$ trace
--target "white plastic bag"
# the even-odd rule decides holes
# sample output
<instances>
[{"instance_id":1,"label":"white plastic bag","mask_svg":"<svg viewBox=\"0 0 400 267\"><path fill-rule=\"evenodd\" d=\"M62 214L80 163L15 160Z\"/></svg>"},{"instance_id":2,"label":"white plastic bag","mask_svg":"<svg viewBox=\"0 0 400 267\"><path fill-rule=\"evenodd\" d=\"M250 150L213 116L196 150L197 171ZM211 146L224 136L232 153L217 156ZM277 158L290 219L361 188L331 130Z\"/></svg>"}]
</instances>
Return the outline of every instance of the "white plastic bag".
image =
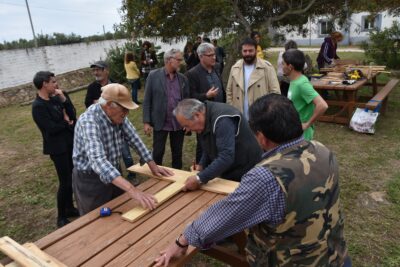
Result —
<instances>
[{"instance_id":1,"label":"white plastic bag","mask_svg":"<svg viewBox=\"0 0 400 267\"><path fill-rule=\"evenodd\" d=\"M357 108L352 117L350 123L349 127L355 131L362 133L366 133L373 134L375 133L375 124L377 120L379 113L380 112L375 112L367 109Z\"/></svg>"}]
</instances>

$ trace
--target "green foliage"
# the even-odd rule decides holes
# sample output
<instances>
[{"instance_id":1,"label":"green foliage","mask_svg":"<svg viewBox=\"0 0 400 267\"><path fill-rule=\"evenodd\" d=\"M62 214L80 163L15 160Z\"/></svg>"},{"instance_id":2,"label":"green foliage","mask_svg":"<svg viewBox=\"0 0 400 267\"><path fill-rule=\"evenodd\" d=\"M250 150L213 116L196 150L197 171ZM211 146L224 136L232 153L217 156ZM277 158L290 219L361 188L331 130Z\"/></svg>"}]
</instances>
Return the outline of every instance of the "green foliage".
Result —
<instances>
[{"instance_id":1,"label":"green foliage","mask_svg":"<svg viewBox=\"0 0 400 267\"><path fill-rule=\"evenodd\" d=\"M365 51L367 57L373 60L376 64L381 65L386 65L392 69L400 69L400 24L395 21L390 28L388 28L382 31L371 31L370 36L370 42L366 42L362 45Z\"/></svg>"},{"instance_id":2,"label":"green foliage","mask_svg":"<svg viewBox=\"0 0 400 267\"><path fill-rule=\"evenodd\" d=\"M93 35L85 37L81 37L81 36L73 33L69 34L59 33L54 33L50 35L46 34L38 34L36 38L37 40L38 47L56 45L60 45L78 43L84 42L97 41L117 39L127 38L127 34L123 31L117 29L114 33L108 32L104 34L100 35ZM34 40L19 39L18 41L13 41L9 42L5 41L2 45L0 42L0 50L19 49L33 48L35 45Z\"/></svg>"},{"instance_id":3,"label":"green foliage","mask_svg":"<svg viewBox=\"0 0 400 267\"><path fill-rule=\"evenodd\" d=\"M126 52L132 52L136 57L135 62L140 70L140 58L142 46L142 41L140 40L135 42L127 42L121 47L118 46L112 47L107 51L107 55L106 60L108 62L110 71L110 76L115 82L122 83L126 82L126 73L124 67L124 58ZM163 60L162 60L163 53L159 54L156 54L159 62L159 66L163 65ZM154 47L155 51L158 51L160 47Z\"/></svg>"}]
</instances>

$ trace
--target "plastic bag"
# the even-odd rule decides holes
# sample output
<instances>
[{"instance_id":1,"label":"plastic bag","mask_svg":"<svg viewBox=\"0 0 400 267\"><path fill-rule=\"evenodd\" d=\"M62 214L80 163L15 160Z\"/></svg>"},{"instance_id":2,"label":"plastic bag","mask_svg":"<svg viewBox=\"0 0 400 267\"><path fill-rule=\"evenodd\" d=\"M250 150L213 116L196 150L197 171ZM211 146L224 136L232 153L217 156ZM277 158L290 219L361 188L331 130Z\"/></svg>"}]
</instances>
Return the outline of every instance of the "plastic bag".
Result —
<instances>
[{"instance_id":1,"label":"plastic bag","mask_svg":"<svg viewBox=\"0 0 400 267\"><path fill-rule=\"evenodd\" d=\"M380 113L376 111L372 111L367 109L357 108L352 117L350 123L349 127L355 131L362 133L366 133L373 134L375 133L375 124L377 120L379 114Z\"/></svg>"}]
</instances>

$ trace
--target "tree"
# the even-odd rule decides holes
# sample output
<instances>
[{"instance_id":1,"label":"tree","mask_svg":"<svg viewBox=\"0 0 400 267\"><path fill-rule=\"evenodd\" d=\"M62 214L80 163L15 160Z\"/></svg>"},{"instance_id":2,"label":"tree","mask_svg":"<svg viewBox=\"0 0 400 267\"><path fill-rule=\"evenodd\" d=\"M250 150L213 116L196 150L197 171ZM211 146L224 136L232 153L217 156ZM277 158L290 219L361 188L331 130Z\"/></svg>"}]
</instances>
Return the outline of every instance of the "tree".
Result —
<instances>
[{"instance_id":1,"label":"tree","mask_svg":"<svg viewBox=\"0 0 400 267\"><path fill-rule=\"evenodd\" d=\"M182 0L123 0L121 9L123 26L128 32L132 32L139 36L150 36L159 37L164 41L189 37L193 37L202 33L206 33L216 30L223 32L236 32L236 37L233 41L229 50L233 52L238 46L238 42L250 34L253 29L257 29L263 33L267 32L273 38L274 29L283 26L289 31L297 30L304 33L308 30L302 27L307 23L308 18L328 14L334 18L338 18L338 22L343 25L351 12L364 11L376 12L388 9L394 12L399 12L400 0L361 0L355 1L339 0L327 0L323 1L309 0ZM232 57L228 57L227 67L232 60Z\"/></svg>"}]
</instances>

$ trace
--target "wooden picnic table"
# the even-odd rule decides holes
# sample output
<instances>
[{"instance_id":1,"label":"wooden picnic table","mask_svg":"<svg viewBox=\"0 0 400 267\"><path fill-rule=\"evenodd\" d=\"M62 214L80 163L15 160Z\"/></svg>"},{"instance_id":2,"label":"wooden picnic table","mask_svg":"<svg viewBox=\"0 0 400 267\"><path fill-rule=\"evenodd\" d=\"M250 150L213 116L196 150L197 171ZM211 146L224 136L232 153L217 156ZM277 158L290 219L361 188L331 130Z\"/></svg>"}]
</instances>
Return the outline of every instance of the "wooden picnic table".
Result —
<instances>
[{"instance_id":1,"label":"wooden picnic table","mask_svg":"<svg viewBox=\"0 0 400 267\"><path fill-rule=\"evenodd\" d=\"M317 119L320 121L327 122L331 122L343 124L349 124L354 111L356 107L366 107L367 101L358 99L358 90L365 86L370 86L372 89L370 98L377 94L379 87L384 85L377 83L376 73L371 76L371 81L365 78L360 79L351 85L342 84L341 82L334 81L330 81L328 78L324 79L312 79L311 82L314 88L323 96L329 92L329 96L325 99L328 104L329 108L335 107L339 107L339 110L333 114L324 114Z\"/></svg>"},{"instance_id":2,"label":"wooden picnic table","mask_svg":"<svg viewBox=\"0 0 400 267\"><path fill-rule=\"evenodd\" d=\"M126 212L139 205L136 201L130 199L128 195L124 194L106 204L113 212L110 217L100 217L97 209L75 220L66 226L55 231L35 242L37 246L45 252L68 266L152 266L154 258L183 231L187 224L194 220L199 214L212 204L226 196L224 195L202 190L190 192L181 192L174 196L151 212L133 223L123 220L120 213ZM242 232L234 238L239 246L239 252L217 246L204 252L204 253L221 260L233 266L248 266L244 254L245 236ZM154 194L168 186L171 182L151 178L138 187L143 191ZM189 246L188 253L177 261L173 261L169 266L181 266L188 261L197 253L198 249Z\"/></svg>"}]
</instances>

